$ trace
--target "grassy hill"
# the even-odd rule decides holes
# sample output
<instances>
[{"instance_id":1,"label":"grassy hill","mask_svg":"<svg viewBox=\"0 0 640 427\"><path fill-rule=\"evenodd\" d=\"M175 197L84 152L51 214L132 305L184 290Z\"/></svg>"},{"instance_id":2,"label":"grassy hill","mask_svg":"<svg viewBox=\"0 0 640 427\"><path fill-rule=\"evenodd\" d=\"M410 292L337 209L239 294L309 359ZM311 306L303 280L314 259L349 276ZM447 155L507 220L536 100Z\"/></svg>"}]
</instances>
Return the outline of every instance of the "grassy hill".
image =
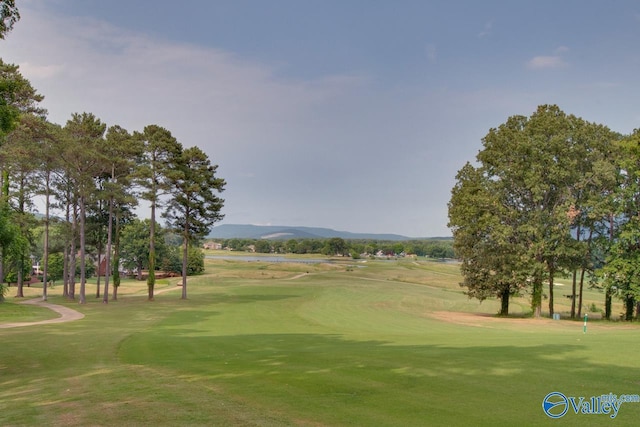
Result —
<instances>
[{"instance_id":1,"label":"grassy hill","mask_svg":"<svg viewBox=\"0 0 640 427\"><path fill-rule=\"evenodd\" d=\"M640 403L623 403L614 421L607 415L566 414L560 422L544 415L541 400L553 390L572 396L598 396L609 393L636 395L640 366L636 358L640 329L635 325L593 321L585 335L580 321L527 318L528 298L513 299L513 318L495 318L498 302L469 300L460 290L458 266L444 263L407 260L306 264L290 262L269 263L207 259L207 274L189 279L189 300L181 300L177 279L160 281L155 302L146 302L146 282L126 281L121 287L119 301L106 305L90 297L86 306L61 299L59 285L50 291L50 301L82 311L86 317L76 322L0 330L0 417L3 425L38 426L132 425L137 426L347 426L455 426L570 425L637 425ZM21 320L46 316L43 308L18 305L13 297L0 306L0 323L12 320L17 314ZM602 296L596 290L585 291L585 305L601 304ZM25 289L34 297L40 291L34 287ZM559 305L557 311L564 314L569 306Z\"/></svg>"}]
</instances>

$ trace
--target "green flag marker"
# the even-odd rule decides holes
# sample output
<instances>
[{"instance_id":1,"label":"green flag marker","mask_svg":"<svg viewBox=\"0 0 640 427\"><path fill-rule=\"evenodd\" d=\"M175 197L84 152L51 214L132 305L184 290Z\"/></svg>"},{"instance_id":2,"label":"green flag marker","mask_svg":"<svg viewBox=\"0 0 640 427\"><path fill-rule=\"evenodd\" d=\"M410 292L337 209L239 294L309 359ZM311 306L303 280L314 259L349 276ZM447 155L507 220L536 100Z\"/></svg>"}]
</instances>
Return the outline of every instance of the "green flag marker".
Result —
<instances>
[{"instance_id":1,"label":"green flag marker","mask_svg":"<svg viewBox=\"0 0 640 427\"><path fill-rule=\"evenodd\" d=\"M583 333L586 334L587 328L587 323L588 315L589 314L585 313L584 318Z\"/></svg>"}]
</instances>

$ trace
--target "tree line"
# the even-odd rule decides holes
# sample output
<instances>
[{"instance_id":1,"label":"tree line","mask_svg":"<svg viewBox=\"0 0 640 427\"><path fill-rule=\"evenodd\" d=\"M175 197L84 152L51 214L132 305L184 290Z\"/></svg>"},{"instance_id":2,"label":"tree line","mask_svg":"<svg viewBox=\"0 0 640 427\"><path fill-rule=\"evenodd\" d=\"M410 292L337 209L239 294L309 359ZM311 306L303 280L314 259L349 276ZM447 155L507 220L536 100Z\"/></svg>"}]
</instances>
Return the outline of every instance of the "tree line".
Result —
<instances>
[{"instance_id":1,"label":"tree line","mask_svg":"<svg viewBox=\"0 0 640 427\"><path fill-rule=\"evenodd\" d=\"M146 280L149 266L149 238L150 220L127 216L123 222L118 245L119 272L118 277L123 273L139 280ZM168 275L174 276L182 274L182 237L170 229L157 225L156 230L155 264L157 269ZM101 278L106 276L104 265L104 255L100 257L103 263L98 264L98 253L103 254L107 227L105 219L91 214L88 218L87 247L90 254L85 268L87 277L97 277L96 286L96 298L100 298L102 293ZM67 225L53 217L49 235L49 249L47 278L51 287L65 277L63 252L65 244ZM187 265L187 276L204 273L204 253L200 247L191 245L188 250ZM34 244L31 250L31 257L39 265L43 262L44 247L43 242L44 226L39 223L32 231ZM17 271L12 268L5 271L5 279L6 284L17 283ZM117 299L118 285L112 288L112 299ZM32 273L31 265L25 265L24 276ZM80 278L80 268L76 265L75 277ZM35 275L42 281L42 271Z\"/></svg>"},{"instance_id":2,"label":"tree line","mask_svg":"<svg viewBox=\"0 0 640 427\"><path fill-rule=\"evenodd\" d=\"M624 318L630 320L639 313L640 291L640 138L640 129L625 136L612 131L608 127L565 113L557 105L542 105L529 117L518 115L510 117L501 126L488 130L474 164L468 162L458 172L449 203L449 225L453 231L455 252L462 262L463 283L469 296L480 300L496 297L501 300L501 314L508 314L510 296L530 295L533 314L541 316L543 299L547 298L549 315L554 315L555 279L566 276L571 282L571 317L581 317L583 290L588 286L600 289L603 293L605 318L611 318L612 298L619 298L625 307Z\"/></svg>"},{"instance_id":3,"label":"tree line","mask_svg":"<svg viewBox=\"0 0 640 427\"><path fill-rule=\"evenodd\" d=\"M64 296L86 303L86 286L89 242L93 242L98 260L105 259L107 268L102 296L105 303L109 302L109 285L112 278L115 291L120 282L119 271L123 226L136 220L133 211L140 198L148 203L150 217L146 236L149 300L153 300L158 243L159 219L164 218L167 229L178 234L182 241L182 299L187 297L186 277L188 270L189 248L207 234L212 225L223 217L221 210L225 201L218 196L227 183L216 175L217 167L199 147L184 147L167 129L155 124L146 126L143 130L131 132L117 125L108 126L92 113L73 113L64 126L49 122L40 102L44 99L21 74L17 65L6 63L0 58L0 297L5 295L5 277L14 273L17 286L17 297L22 297L25 275L31 268L37 243L33 231L40 222L43 227L42 281L47 281L51 249L50 238L52 226L56 221L64 240L60 253L63 260ZM0 4L1 39L19 17L13 1L3 0ZM38 219L33 213L36 197L44 201L44 216ZM47 287L43 285L43 299L47 298ZM76 270L79 275L79 289L76 289ZM52 210L59 214L54 218Z\"/></svg>"},{"instance_id":4,"label":"tree line","mask_svg":"<svg viewBox=\"0 0 640 427\"><path fill-rule=\"evenodd\" d=\"M254 250L259 253L298 254L315 254L349 256L356 258L362 256L373 256L381 252L384 256L396 256L402 254L422 256L439 259L455 257L452 240L440 239L411 240L407 241L383 241L362 239L346 240L341 238L315 239L300 239L278 240L232 238L218 241L222 246L231 250L242 251Z\"/></svg>"}]
</instances>

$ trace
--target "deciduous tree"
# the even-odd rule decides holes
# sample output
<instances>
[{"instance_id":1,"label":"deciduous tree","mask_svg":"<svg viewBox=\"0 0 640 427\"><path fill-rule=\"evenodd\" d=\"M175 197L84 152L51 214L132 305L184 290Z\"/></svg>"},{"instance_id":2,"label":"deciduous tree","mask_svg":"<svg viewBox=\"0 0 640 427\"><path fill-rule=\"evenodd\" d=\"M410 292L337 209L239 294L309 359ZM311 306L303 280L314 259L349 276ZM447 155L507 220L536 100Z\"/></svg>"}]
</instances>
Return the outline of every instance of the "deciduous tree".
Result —
<instances>
[{"instance_id":1,"label":"deciduous tree","mask_svg":"<svg viewBox=\"0 0 640 427\"><path fill-rule=\"evenodd\" d=\"M620 169L620 184L617 188L614 196L616 209L615 214L616 227L612 227L612 246L608 254L603 272L606 292L607 296L614 295L622 299L625 309L625 320L632 320L636 303L640 300L640 136L640 129L636 129L631 135L626 138L619 144L621 151L618 161Z\"/></svg>"},{"instance_id":2,"label":"deciduous tree","mask_svg":"<svg viewBox=\"0 0 640 427\"><path fill-rule=\"evenodd\" d=\"M483 171L467 163L458 173L456 177L457 182L452 191L452 195L449 205L449 225L452 229L454 238L454 249L457 255L462 261L461 270L464 280L461 284L467 288L466 294L481 301L491 297L498 297L501 302L500 315L508 315L510 297L518 294L525 287L530 267L528 263L527 248L518 232L518 222L514 212L504 205L495 188L498 184L486 176Z\"/></svg>"},{"instance_id":3,"label":"deciduous tree","mask_svg":"<svg viewBox=\"0 0 640 427\"><path fill-rule=\"evenodd\" d=\"M525 278L531 287L532 309L537 317L541 314L544 281L548 281L549 313L554 314L554 277L562 270L575 263L577 241L572 235L580 190L590 191L583 178L585 167L578 167L586 153L604 149L594 142L598 138L588 122L571 115L567 115L556 106L542 105L531 117L513 116L497 128L490 130L483 140L483 148L477 156L479 166L475 169L468 165L460 173L449 208L451 224L454 228L454 238L457 252L463 257L463 273L470 274L472 265L477 279L490 283L496 278L499 264L503 263L505 269L515 271L518 282ZM478 226L477 216L488 216L486 223ZM605 140L611 135L605 129L600 132ZM483 256L468 247L484 249Z\"/></svg>"}]
</instances>

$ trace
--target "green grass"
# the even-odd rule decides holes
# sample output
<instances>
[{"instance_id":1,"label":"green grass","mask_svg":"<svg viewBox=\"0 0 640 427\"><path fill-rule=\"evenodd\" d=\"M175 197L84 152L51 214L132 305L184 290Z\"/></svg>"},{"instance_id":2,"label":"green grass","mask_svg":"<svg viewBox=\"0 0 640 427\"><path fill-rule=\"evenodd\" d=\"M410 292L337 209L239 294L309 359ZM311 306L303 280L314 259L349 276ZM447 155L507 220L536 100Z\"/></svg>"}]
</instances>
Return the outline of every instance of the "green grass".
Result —
<instances>
[{"instance_id":1,"label":"green grass","mask_svg":"<svg viewBox=\"0 0 640 427\"><path fill-rule=\"evenodd\" d=\"M640 361L636 355L640 331L635 325L595 321L583 335L582 322L491 318L498 309L497 301L470 301L458 286L460 279L456 265L408 261L345 261L332 265L272 264L236 261L208 261L208 274L189 280L189 300L181 301L179 289L156 295L155 302L146 302L144 283L129 281L122 285L119 301L105 305L91 297L83 307L53 294L49 302L66 304L85 313L85 319L71 323L0 330L0 425L15 425L173 425L423 426L428 425L490 426L535 425L637 425L640 404L624 403L615 421L601 415L567 415L559 421L548 418L541 410L542 397L554 390L573 396L589 396L610 393L640 394ZM527 300L521 297L511 304L515 313L527 313ZM598 291L585 291L585 303L602 303ZM174 280L157 285L164 289L174 285ZM485 315L454 315L455 311Z\"/></svg>"},{"instance_id":2,"label":"green grass","mask_svg":"<svg viewBox=\"0 0 640 427\"><path fill-rule=\"evenodd\" d=\"M0 323L29 322L51 319L59 316L50 310L45 308L29 305L19 304L23 300L17 301L12 298L7 298L5 302L0 304Z\"/></svg>"}]
</instances>

